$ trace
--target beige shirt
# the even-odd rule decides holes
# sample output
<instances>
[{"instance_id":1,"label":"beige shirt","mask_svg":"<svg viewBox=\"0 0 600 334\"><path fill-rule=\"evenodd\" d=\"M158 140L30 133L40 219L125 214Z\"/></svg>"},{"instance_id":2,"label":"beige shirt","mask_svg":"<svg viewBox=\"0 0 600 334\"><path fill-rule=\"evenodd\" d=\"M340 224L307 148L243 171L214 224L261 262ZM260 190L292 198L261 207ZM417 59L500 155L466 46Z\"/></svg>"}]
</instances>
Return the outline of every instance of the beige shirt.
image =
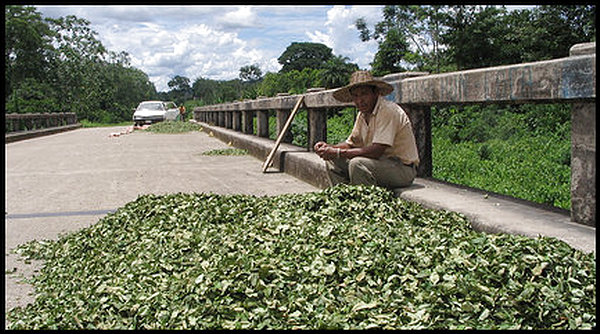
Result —
<instances>
[{"instance_id":1,"label":"beige shirt","mask_svg":"<svg viewBox=\"0 0 600 334\"><path fill-rule=\"evenodd\" d=\"M359 112L352 131L346 142L353 147L364 147L376 143L388 145L383 154L386 157L397 157L405 164L409 165L412 163L419 165L419 158L416 144L410 120L405 112L399 105L380 96L367 124L363 113Z\"/></svg>"}]
</instances>

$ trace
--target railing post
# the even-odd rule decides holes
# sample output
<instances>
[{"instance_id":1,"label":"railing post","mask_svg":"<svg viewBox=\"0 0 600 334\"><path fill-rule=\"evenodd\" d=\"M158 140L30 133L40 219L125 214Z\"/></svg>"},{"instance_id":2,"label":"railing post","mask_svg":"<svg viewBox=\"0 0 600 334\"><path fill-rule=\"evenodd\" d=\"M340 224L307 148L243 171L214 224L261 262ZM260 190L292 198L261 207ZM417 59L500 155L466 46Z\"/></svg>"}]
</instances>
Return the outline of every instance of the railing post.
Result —
<instances>
[{"instance_id":1,"label":"railing post","mask_svg":"<svg viewBox=\"0 0 600 334\"><path fill-rule=\"evenodd\" d=\"M217 126L224 127L225 123L225 112L221 111L218 111L217 114Z\"/></svg>"},{"instance_id":2,"label":"railing post","mask_svg":"<svg viewBox=\"0 0 600 334\"><path fill-rule=\"evenodd\" d=\"M291 114L291 110L283 109L276 109L277 134L278 138L279 137L287 120ZM290 129L284 134L281 140L282 142L287 143L292 143L293 137ZM289 96L289 93L278 93L277 95L278 97L285 96Z\"/></svg>"},{"instance_id":3,"label":"railing post","mask_svg":"<svg viewBox=\"0 0 600 334\"><path fill-rule=\"evenodd\" d=\"M269 136L269 110L259 110L255 113L257 113L257 136L261 137L265 137L268 138Z\"/></svg>"},{"instance_id":4,"label":"railing post","mask_svg":"<svg viewBox=\"0 0 600 334\"><path fill-rule=\"evenodd\" d=\"M277 109L276 111L277 125L277 136L279 136L280 135L287 120L291 114L291 110L283 109ZM291 132L289 128L288 130L283 136L281 141L285 143L290 143L293 141L293 137Z\"/></svg>"},{"instance_id":5,"label":"railing post","mask_svg":"<svg viewBox=\"0 0 600 334\"><path fill-rule=\"evenodd\" d=\"M572 104L571 115L571 220L575 222L595 227L596 216L596 118L595 99L591 102L576 102ZM570 50L570 56L575 56L595 54L595 43L575 44Z\"/></svg>"},{"instance_id":6,"label":"railing post","mask_svg":"<svg viewBox=\"0 0 600 334\"><path fill-rule=\"evenodd\" d=\"M323 108L309 108L307 113L308 123L308 150L313 152L315 143L321 141L327 141L327 109Z\"/></svg>"},{"instance_id":7,"label":"railing post","mask_svg":"<svg viewBox=\"0 0 600 334\"><path fill-rule=\"evenodd\" d=\"M228 111L226 111L225 113L224 111L225 122L224 126L229 129L233 128L232 127L232 112Z\"/></svg>"},{"instance_id":8,"label":"railing post","mask_svg":"<svg viewBox=\"0 0 600 334\"><path fill-rule=\"evenodd\" d=\"M314 146L317 142L322 141L327 141L327 108L308 108L307 117L308 126L308 130L307 143L309 151L314 151ZM307 94L308 93L316 92L324 90L324 88L312 88L307 90Z\"/></svg>"},{"instance_id":9,"label":"railing post","mask_svg":"<svg viewBox=\"0 0 600 334\"><path fill-rule=\"evenodd\" d=\"M253 114L254 112L250 110L244 110L242 111L243 129L243 133L248 134L253 134L254 132L253 118Z\"/></svg>"},{"instance_id":10,"label":"railing post","mask_svg":"<svg viewBox=\"0 0 600 334\"><path fill-rule=\"evenodd\" d=\"M407 114L411 122L419 156L420 162L417 171L417 177L432 177L432 146L431 123L431 106L401 105Z\"/></svg>"},{"instance_id":11,"label":"railing post","mask_svg":"<svg viewBox=\"0 0 600 334\"><path fill-rule=\"evenodd\" d=\"M572 107L571 118L572 133L571 134L571 220L582 224L595 226L596 216L596 155L595 151L596 139L596 114L595 103L585 103L574 103Z\"/></svg>"},{"instance_id":12,"label":"railing post","mask_svg":"<svg viewBox=\"0 0 600 334\"><path fill-rule=\"evenodd\" d=\"M236 131L241 131L242 125L242 119L241 112L239 111L233 111L232 114L232 129Z\"/></svg>"}]
</instances>

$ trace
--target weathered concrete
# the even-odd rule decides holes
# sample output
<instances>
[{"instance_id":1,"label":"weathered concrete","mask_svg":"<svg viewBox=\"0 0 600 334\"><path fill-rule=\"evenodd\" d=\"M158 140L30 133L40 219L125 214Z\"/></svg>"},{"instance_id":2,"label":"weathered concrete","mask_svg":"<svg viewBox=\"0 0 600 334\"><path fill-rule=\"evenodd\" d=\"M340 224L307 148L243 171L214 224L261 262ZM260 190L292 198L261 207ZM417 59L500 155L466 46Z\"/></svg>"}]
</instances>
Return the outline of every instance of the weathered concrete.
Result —
<instances>
[{"instance_id":1,"label":"weathered concrete","mask_svg":"<svg viewBox=\"0 0 600 334\"><path fill-rule=\"evenodd\" d=\"M572 106L571 121L571 194L572 220L587 225L595 226L596 220L596 126L596 112L595 103L576 103Z\"/></svg>"},{"instance_id":2,"label":"weathered concrete","mask_svg":"<svg viewBox=\"0 0 600 334\"><path fill-rule=\"evenodd\" d=\"M493 194L479 190L450 184L426 178L417 178L413 186L395 191L401 198L419 203L429 208L453 211L464 214L470 221L475 230L493 233L501 232L535 237L539 235L554 237L567 243L573 247L588 252L595 252L595 228L571 222L567 211L505 196ZM328 186L324 162L315 154L293 145L281 144L275 155L273 168L283 171L321 188ZM264 160L274 145L275 141L201 123L205 131L226 142L231 142L234 146L247 149L259 159Z\"/></svg>"},{"instance_id":3,"label":"weathered concrete","mask_svg":"<svg viewBox=\"0 0 600 334\"><path fill-rule=\"evenodd\" d=\"M424 76L402 80L394 83L396 96L394 100L401 104L424 104L429 105L447 103L486 103L497 102L512 103L573 101L580 99L595 99L596 86L595 77L595 54L551 60L486 68Z\"/></svg>"},{"instance_id":4,"label":"weathered concrete","mask_svg":"<svg viewBox=\"0 0 600 334\"><path fill-rule=\"evenodd\" d=\"M56 239L59 234L74 231L95 224L102 216L96 212L114 210L144 194L161 194L183 192L209 192L221 194L246 194L259 196L316 191L320 189L284 173L262 173L262 162L251 155L239 156L207 156L201 154L207 150L228 148L226 144L202 132L194 132L182 134L156 134L138 131L118 137L108 137L111 133L121 131L123 127L81 129L13 143L5 144L5 268L9 271L5 275L5 310L24 305L33 300L31 285L19 283L21 277L30 277L39 267L39 263L25 264L9 251L18 245L34 239Z\"/></svg>"},{"instance_id":5,"label":"weathered concrete","mask_svg":"<svg viewBox=\"0 0 600 334\"><path fill-rule=\"evenodd\" d=\"M59 126L34 130L12 132L5 134L5 142L8 143L28 139L44 136L48 135L77 129L83 127L80 123L68 125Z\"/></svg>"},{"instance_id":6,"label":"weathered concrete","mask_svg":"<svg viewBox=\"0 0 600 334\"><path fill-rule=\"evenodd\" d=\"M595 99L591 102L587 101L577 102L572 105L571 120L571 220L588 225L595 226L596 220L596 128L596 105ZM595 55L595 43L586 43L573 46L570 51L570 56L578 56Z\"/></svg>"}]
</instances>

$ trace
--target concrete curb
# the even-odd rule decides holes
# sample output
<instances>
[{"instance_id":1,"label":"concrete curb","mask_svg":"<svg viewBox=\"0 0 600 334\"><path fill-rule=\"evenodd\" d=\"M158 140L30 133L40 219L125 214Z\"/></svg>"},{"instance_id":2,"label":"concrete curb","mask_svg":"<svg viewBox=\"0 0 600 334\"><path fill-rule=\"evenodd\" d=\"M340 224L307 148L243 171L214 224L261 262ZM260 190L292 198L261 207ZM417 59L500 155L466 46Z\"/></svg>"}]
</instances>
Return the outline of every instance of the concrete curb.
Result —
<instances>
[{"instance_id":1,"label":"concrete curb","mask_svg":"<svg viewBox=\"0 0 600 334\"><path fill-rule=\"evenodd\" d=\"M5 134L5 143L8 143L28 139L34 138L42 136L49 135L66 131L77 129L83 127L79 122L75 124L48 128L34 130L24 131L19 131Z\"/></svg>"},{"instance_id":2,"label":"concrete curb","mask_svg":"<svg viewBox=\"0 0 600 334\"><path fill-rule=\"evenodd\" d=\"M466 187L454 185L431 179L417 178L411 187L395 189L396 194L403 199L419 203L428 208L458 212L467 217L475 230L491 233L505 233L521 235L534 238L540 235L559 239L578 249L588 253L595 252L595 227L571 222L568 211L544 206L539 204ZM273 166L282 171L320 188L325 188L328 184L324 163L316 154L298 146L282 143L275 154ZM275 141L192 120L203 127L204 131L231 145L248 150L250 154L264 161L274 146Z\"/></svg>"}]
</instances>

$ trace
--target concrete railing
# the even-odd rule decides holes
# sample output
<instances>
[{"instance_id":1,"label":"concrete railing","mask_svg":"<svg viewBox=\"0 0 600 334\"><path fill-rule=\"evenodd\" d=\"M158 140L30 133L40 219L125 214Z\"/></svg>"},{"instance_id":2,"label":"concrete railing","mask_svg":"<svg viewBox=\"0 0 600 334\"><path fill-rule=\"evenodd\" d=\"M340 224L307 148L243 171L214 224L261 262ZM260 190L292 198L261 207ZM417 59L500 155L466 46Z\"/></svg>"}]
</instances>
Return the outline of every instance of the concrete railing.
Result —
<instances>
[{"instance_id":1,"label":"concrete railing","mask_svg":"<svg viewBox=\"0 0 600 334\"><path fill-rule=\"evenodd\" d=\"M5 141L9 142L45 135L59 132L77 128L82 126L77 121L77 117L75 113L35 113L19 114L14 113L5 115Z\"/></svg>"},{"instance_id":2,"label":"concrete railing","mask_svg":"<svg viewBox=\"0 0 600 334\"><path fill-rule=\"evenodd\" d=\"M418 170L418 177L428 177L432 176L431 106L443 104L474 104L570 103L572 107L571 166L571 219L579 223L595 226L595 178L596 174L595 153L595 135L596 131L595 112L596 85L595 76L595 42L572 46L569 57L551 60L431 75L424 73L407 72L388 75L381 78L394 86L394 91L385 98L400 104L410 117L414 131L421 160ZM198 107L194 109L194 120L254 135L254 117L256 117L256 136L269 137L268 120L273 110L277 121L278 136L299 96L281 95L276 97ZM327 123L325 109L340 108L353 106L349 103L340 103L332 97L333 90L319 90L306 92L304 101L308 117L308 150L312 150L314 143L321 140L326 141ZM291 134L286 134L282 142L291 143Z\"/></svg>"}]
</instances>

